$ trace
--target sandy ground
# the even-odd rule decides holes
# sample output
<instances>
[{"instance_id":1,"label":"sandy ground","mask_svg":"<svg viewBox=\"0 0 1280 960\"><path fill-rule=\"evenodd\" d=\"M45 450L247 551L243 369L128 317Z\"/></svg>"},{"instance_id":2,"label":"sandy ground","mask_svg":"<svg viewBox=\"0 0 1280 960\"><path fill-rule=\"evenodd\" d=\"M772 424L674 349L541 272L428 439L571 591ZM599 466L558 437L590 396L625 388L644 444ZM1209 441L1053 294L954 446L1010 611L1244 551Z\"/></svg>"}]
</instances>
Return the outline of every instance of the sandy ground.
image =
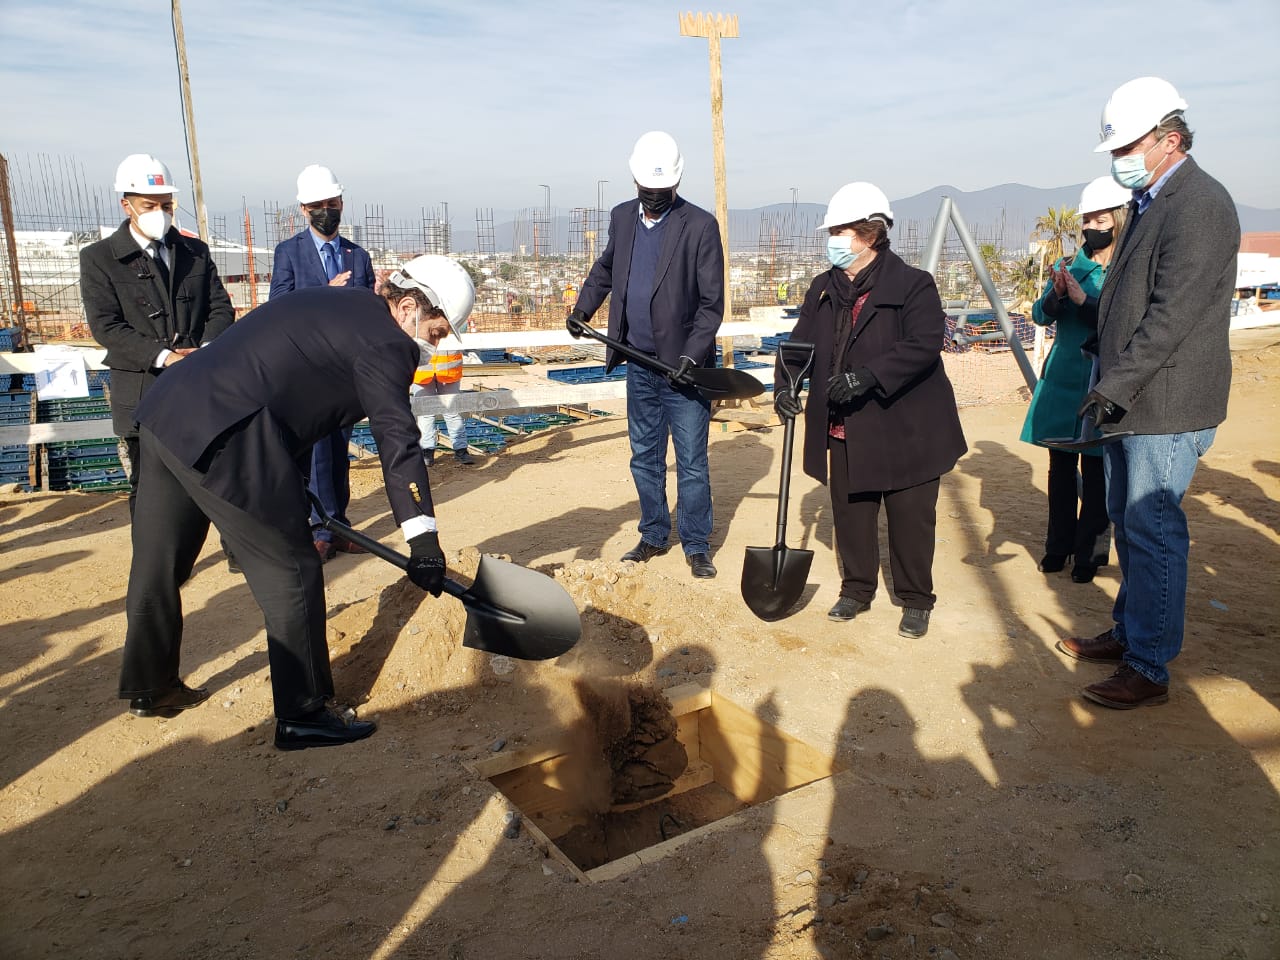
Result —
<instances>
[{"instance_id":1,"label":"sandy ground","mask_svg":"<svg viewBox=\"0 0 1280 960\"><path fill-rule=\"evenodd\" d=\"M1118 581L1110 566L1089 586L1038 573L1047 455L1016 440L1023 407L1011 404L963 410L971 452L943 482L935 572L940 602L927 638L902 640L888 591L853 624L827 622L836 583L826 491L799 476L793 486L791 543L817 552L801 609L779 624L762 624L747 611L738 590L744 547L772 543L781 429L713 433L718 580L693 582L677 550L637 570L615 561L634 542L636 513L621 418L540 434L469 470L447 462L434 470L443 541L464 573L481 550L557 575L584 610L584 639L570 657L499 673L489 658L458 645L465 613L457 601L425 599L379 559L341 555L326 567L332 656L339 697L382 724L374 738L352 747L281 755L272 748L264 632L251 594L210 543L186 592L185 676L215 691L209 703L169 721L131 719L115 697L130 543L124 499L85 495L9 495L0 502L0 718L0 957L9 958L684 958L1280 958L1280 656L1276 649L1280 476L1278 334L1257 331L1238 340L1230 417L1198 472L1186 505L1193 536L1187 637L1167 706L1117 714L1082 702L1078 690L1107 669L1066 660L1052 648L1060 635L1105 629ZM839 775L739 813L730 823L615 881L579 884L527 832L504 838L508 801L463 764L542 742L583 721L575 680L601 687L701 683L838 761ZM352 521L372 535L397 544L376 465L355 467Z\"/></svg>"}]
</instances>

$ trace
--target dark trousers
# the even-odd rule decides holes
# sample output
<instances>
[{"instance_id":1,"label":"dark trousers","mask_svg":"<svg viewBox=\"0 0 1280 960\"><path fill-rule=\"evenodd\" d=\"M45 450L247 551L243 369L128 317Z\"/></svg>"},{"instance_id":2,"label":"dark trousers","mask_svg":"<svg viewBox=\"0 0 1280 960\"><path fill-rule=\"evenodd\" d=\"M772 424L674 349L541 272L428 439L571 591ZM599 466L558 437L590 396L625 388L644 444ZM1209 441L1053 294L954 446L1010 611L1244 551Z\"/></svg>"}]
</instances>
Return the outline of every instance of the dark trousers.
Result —
<instances>
[{"instance_id":1,"label":"dark trousers","mask_svg":"<svg viewBox=\"0 0 1280 960\"><path fill-rule=\"evenodd\" d=\"M878 518L882 500L886 511L890 566L894 592L906 608L932 610L937 600L932 589L932 567L935 545L936 507L940 485L939 477L910 488L892 491L849 491L847 451L845 441L829 438L829 480L837 554L842 578L840 595L869 604L876 593L880 564Z\"/></svg>"},{"instance_id":2,"label":"dark trousers","mask_svg":"<svg viewBox=\"0 0 1280 960\"><path fill-rule=\"evenodd\" d=\"M1111 536L1106 507L1106 489L1103 457L1051 449L1048 482L1048 521L1044 552L1049 555L1074 556L1076 565L1104 566L1109 562ZM1077 483L1077 460L1082 483Z\"/></svg>"},{"instance_id":3,"label":"dark trousers","mask_svg":"<svg viewBox=\"0 0 1280 960\"><path fill-rule=\"evenodd\" d=\"M277 504L284 495L296 502L291 510L274 509L270 524L214 494L202 485L205 475L184 465L144 427L141 432L141 465L136 517L132 526L133 556L127 595L128 622L119 695L128 698L160 694L177 682L183 621L180 588L190 576L212 520L233 550L264 616L276 716L294 719L321 706L333 691L326 637L326 613L321 562L311 540L301 475L296 473L296 496L273 490ZM256 421L249 421L240 444L269 443L271 438Z\"/></svg>"},{"instance_id":4,"label":"dark trousers","mask_svg":"<svg viewBox=\"0 0 1280 960\"><path fill-rule=\"evenodd\" d=\"M117 439L117 450L130 485L128 501L131 519L135 508L139 471L140 445L139 438L136 434L132 436L125 436Z\"/></svg>"},{"instance_id":5,"label":"dark trousers","mask_svg":"<svg viewBox=\"0 0 1280 960\"><path fill-rule=\"evenodd\" d=\"M311 456L311 465L308 488L319 500L328 515L344 524L349 524L346 512L350 499L349 476L349 455L348 448L351 430L338 430L313 445ZM313 511L311 517L312 535L315 540L331 541L334 534L321 526L319 514Z\"/></svg>"}]
</instances>

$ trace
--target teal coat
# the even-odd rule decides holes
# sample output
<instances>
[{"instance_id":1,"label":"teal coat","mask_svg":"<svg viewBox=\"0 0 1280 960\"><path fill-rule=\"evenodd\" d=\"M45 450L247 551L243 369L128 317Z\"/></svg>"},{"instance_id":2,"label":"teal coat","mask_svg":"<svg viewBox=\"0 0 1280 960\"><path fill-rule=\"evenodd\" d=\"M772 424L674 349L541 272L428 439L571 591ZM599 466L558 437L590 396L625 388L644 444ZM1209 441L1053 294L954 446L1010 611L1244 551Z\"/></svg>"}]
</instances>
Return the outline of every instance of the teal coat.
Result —
<instances>
[{"instance_id":1,"label":"teal coat","mask_svg":"<svg viewBox=\"0 0 1280 960\"><path fill-rule=\"evenodd\" d=\"M1055 338L1034 393L1019 439L1040 445L1044 439L1078 436L1080 424L1076 414L1088 391L1092 362L1082 354L1081 347L1095 332L1095 328L1082 317L1083 310L1068 300L1063 300L1056 317L1046 316L1041 307L1047 299L1055 297L1051 281L1033 307L1032 316L1036 325L1047 326L1056 322ZM1082 249L1077 251L1069 269L1080 285L1089 303L1096 304L1106 273L1106 268L1087 257ZM1091 455L1101 455L1101 450L1094 450Z\"/></svg>"}]
</instances>

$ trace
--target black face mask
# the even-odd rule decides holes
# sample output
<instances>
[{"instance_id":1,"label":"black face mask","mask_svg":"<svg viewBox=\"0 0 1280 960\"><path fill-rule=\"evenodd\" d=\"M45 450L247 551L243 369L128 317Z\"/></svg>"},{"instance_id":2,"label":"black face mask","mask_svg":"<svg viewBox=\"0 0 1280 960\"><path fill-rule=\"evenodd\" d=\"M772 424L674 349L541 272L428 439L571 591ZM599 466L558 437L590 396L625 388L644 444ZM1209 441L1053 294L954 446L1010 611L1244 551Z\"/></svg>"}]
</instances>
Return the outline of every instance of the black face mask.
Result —
<instances>
[{"instance_id":1,"label":"black face mask","mask_svg":"<svg viewBox=\"0 0 1280 960\"><path fill-rule=\"evenodd\" d=\"M658 190L639 187L638 194L642 207L649 219L656 219L662 216L672 207L675 197L675 188L667 188Z\"/></svg>"},{"instance_id":2,"label":"black face mask","mask_svg":"<svg viewBox=\"0 0 1280 960\"><path fill-rule=\"evenodd\" d=\"M308 216L312 227L320 234L324 236L331 236L337 229L341 220L341 210L327 207L308 211Z\"/></svg>"},{"instance_id":3,"label":"black face mask","mask_svg":"<svg viewBox=\"0 0 1280 960\"><path fill-rule=\"evenodd\" d=\"M1087 229L1082 230L1085 243L1089 250L1095 252L1105 249L1112 244L1114 237L1114 233L1113 229L1101 230L1091 229Z\"/></svg>"}]
</instances>

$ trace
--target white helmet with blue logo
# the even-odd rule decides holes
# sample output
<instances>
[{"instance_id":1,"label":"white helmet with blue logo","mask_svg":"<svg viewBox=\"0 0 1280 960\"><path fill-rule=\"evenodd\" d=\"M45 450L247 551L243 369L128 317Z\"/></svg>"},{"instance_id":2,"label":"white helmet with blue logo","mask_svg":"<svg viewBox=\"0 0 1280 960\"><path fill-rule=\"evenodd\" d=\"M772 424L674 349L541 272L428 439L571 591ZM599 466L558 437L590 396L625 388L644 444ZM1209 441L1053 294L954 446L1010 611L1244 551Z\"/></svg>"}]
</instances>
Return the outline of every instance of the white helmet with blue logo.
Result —
<instances>
[{"instance_id":1,"label":"white helmet with blue logo","mask_svg":"<svg viewBox=\"0 0 1280 960\"><path fill-rule=\"evenodd\" d=\"M1185 111L1188 105L1170 82L1156 77L1141 77L1123 84L1114 91L1101 112L1100 141L1094 152L1108 152L1124 147L1141 139L1170 115Z\"/></svg>"},{"instance_id":2,"label":"white helmet with blue logo","mask_svg":"<svg viewBox=\"0 0 1280 960\"><path fill-rule=\"evenodd\" d=\"M675 140L667 133L660 131L649 131L637 140L629 161L630 171L636 183L641 187L651 189L664 189L674 187L680 182L683 171L683 159Z\"/></svg>"}]
</instances>

